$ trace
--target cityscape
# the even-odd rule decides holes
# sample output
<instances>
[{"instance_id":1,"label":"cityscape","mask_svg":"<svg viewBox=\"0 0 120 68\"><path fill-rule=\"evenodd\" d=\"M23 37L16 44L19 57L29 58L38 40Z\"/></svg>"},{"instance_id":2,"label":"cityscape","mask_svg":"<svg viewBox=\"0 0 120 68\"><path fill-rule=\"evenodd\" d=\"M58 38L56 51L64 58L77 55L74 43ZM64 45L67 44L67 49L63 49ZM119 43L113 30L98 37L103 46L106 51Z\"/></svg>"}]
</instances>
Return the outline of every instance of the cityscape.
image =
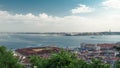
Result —
<instances>
[{"instance_id":1,"label":"cityscape","mask_svg":"<svg viewBox=\"0 0 120 68\"><path fill-rule=\"evenodd\" d=\"M120 68L120 0L0 0L0 68Z\"/></svg>"},{"instance_id":2,"label":"cityscape","mask_svg":"<svg viewBox=\"0 0 120 68\"><path fill-rule=\"evenodd\" d=\"M89 63L90 63L93 58L96 59L100 60L105 63L111 64L111 67L114 67L115 66L115 62L120 59L117 55L119 54L119 51L116 51L115 47L119 47L120 45L120 43L112 44L105 43L103 44L88 44L82 43L80 47L69 49L70 48L65 48L66 51L69 51L76 54L77 56L77 58L81 59ZM43 47L31 48L27 48L19 49L15 50L14 55L16 56L20 59L20 63L21 63L28 67L31 66L29 58L32 54L33 55L39 56L43 58L49 58L53 51L54 52L58 52L62 49L61 48L53 46L49 46L51 47Z\"/></svg>"}]
</instances>

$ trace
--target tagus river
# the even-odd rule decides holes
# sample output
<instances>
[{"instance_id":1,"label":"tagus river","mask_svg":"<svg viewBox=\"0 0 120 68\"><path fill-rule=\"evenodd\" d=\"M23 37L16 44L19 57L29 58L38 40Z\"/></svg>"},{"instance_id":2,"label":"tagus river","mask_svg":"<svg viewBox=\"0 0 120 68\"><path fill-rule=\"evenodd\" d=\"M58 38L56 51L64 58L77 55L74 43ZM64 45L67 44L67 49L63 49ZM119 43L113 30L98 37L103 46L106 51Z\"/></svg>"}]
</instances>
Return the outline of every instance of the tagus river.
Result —
<instances>
[{"instance_id":1,"label":"tagus river","mask_svg":"<svg viewBox=\"0 0 120 68\"><path fill-rule=\"evenodd\" d=\"M100 43L113 43L120 42L120 35L111 35L95 36L42 36L38 34L0 34L0 45L2 45L7 46L5 47L12 49L10 48L14 49L18 48L33 47L48 46L53 46L64 47L68 47L73 48L71 47L76 47L80 46L81 43L91 43L95 44Z\"/></svg>"}]
</instances>

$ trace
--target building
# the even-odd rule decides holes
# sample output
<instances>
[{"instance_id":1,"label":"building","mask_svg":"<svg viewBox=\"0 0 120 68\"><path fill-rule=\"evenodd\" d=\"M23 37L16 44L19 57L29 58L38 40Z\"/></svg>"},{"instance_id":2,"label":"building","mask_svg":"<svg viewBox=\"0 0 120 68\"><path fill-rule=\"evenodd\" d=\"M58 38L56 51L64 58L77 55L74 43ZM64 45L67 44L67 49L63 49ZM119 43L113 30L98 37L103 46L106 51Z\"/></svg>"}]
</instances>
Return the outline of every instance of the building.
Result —
<instances>
[{"instance_id":1,"label":"building","mask_svg":"<svg viewBox=\"0 0 120 68\"><path fill-rule=\"evenodd\" d=\"M19 59L19 62L29 68L31 65L29 59L29 57L35 55L35 56L39 56L43 58L47 58L51 56L50 55L53 53L56 53L60 51L61 49L62 48L54 47L30 47L32 48L27 48L17 49L14 51L14 55Z\"/></svg>"}]
</instances>

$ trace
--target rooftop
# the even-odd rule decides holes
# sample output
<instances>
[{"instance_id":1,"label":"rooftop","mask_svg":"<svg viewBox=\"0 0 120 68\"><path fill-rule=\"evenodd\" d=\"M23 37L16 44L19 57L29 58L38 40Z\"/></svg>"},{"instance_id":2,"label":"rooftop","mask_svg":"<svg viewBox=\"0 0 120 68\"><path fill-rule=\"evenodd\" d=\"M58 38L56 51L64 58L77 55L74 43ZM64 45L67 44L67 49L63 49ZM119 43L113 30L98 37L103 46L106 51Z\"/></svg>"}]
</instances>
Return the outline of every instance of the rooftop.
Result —
<instances>
[{"instance_id":1,"label":"rooftop","mask_svg":"<svg viewBox=\"0 0 120 68\"><path fill-rule=\"evenodd\" d=\"M61 48L55 47L32 47L30 48L24 48L15 50L15 52L19 53L25 56L37 55L40 56L44 54L49 54L54 52L58 52L62 49Z\"/></svg>"}]
</instances>

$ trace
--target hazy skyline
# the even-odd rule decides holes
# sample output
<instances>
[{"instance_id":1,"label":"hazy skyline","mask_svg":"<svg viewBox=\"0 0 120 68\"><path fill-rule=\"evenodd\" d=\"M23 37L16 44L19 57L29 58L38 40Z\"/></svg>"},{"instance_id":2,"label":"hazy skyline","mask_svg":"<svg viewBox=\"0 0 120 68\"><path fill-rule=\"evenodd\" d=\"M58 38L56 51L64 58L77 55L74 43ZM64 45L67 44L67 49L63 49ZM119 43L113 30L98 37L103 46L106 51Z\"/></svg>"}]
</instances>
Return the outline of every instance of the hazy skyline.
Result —
<instances>
[{"instance_id":1,"label":"hazy skyline","mask_svg":"<svg viewBox=\"0 0 120 68\"><path fill-rule=\"evenodd\" d=\"M108 31L110 28L111 30L112 31L120 31L120 0L0 0L0 32L91 32Z\"/></svg>"}]
</instances>

